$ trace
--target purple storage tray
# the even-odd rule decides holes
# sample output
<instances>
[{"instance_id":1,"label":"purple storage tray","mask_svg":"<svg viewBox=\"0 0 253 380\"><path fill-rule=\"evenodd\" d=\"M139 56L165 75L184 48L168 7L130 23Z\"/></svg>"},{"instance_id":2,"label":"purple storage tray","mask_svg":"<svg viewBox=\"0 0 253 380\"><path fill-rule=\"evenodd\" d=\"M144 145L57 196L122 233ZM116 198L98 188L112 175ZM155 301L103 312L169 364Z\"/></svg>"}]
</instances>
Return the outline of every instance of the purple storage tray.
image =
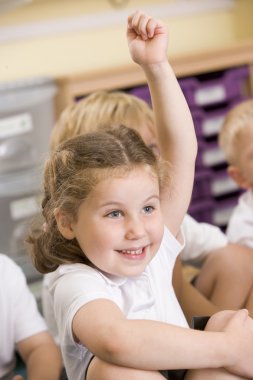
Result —
<instances>
[{"instance_id":1,"label":"purple storage tray","mask_svg":"<svg viewBox=\"0 0 253 380\"><path fill-rule=\"evenodd\" d=\"M212 199L208 200L201 200L197 202L192 202L188 210L188 213L199 222L204 222L212 224L218 226L222 228L226 227L232 212L234 208L237 204L239 195L235 195L235 196L217 201Z\"/></svg>"},{"instance_id":2,"label":"purple storage tray","mask_svg":"<svg viewBox=\"0 0 253 380\"><path fill-rule=\"evenodd\" d=\"M221 149L218 145L217 141L211 142L199 141L198 144L198 152L196 162L196 166L198 169L203 168L209 168L216 167L218 166L226 163L225 155Z\"/></svg>"},{"instance_id":3,"label":"purple storage tray","mask_svg":"<svg viewBox=\"0 0 253 380\"><path fill-rule=\"evenodd\" d=\"M212 214L214 206L214 204L212 200L206 199L208 200L203 200L191 202L190 207L189 205L188 213L195 219L199 222L213 223L212 222Z\"/></svg>"},{"instance_id":4,"label":"purple storage tray","mask_svg":"<svg viewBox=\"0 0 253 380\"><path fill-rule=\"evenodd\" d=\"M193 202L200 199L208 198L211 196L210 187L210 172L207 170L199 170L201 171L196 171L194 179L193 189L192 193L191 202Z\"/></svg>"},{"instance_id":5,"label":"purple storage tray","mask_svg":"<svg viewBox=\"0 0 253 380\"><path fill-rule=\"evenodd\" d=\"M225 117L229 110L242 101L246 99L239 96L239 98L234 99L224 106L216 108L217 109L206 110L202 108L194 109L191 110L197 136L201 138L208 138L213 137L218 135L222 126Z\"/></svg>"},{"instance_id":6,"label":"purple storage tray","mask_svg":"<svg viewBox=\"0 0 253 380\"><path fill-rule=\"evenodd\" d=\"M214 79L210 77L210 79L201 80L197 77L192 77L184 79L179 80L180 85L190 107L195 106L203 106L221 103L237 97L242 97L246 94L243 93L243 84L245 80L249 77L249 71L248 67L240 67L238 68L230 69L223 72L220 77Z\"/></svg>"},{"instance_id":7,"label":"purple storage tray","mask_svg":"<svg viewBox=\"0 0 253 380\"><path fill-rule=\"evenodd\" d=\"M218 201L214 201L214 207L212 211L212 214L211 219L213 224L219 226L219 227L223 227L227 225L235 206L237 205L239 195L235 195L235 196L223 199Z\"/></svg>"},{"instance_id":8,"label":"purple storage tray","mask_svg":"<svg viewBox=\"0 0 253 380\"><path fill-rule=\"evenodd\" d=\"M147 103L151 105L151 98L148 86L146 85L142 86L136 87L135 88L131 88L128 92L128 93L136 96L147 102Z\"/></svg>"},{"instance_id":9,"label":"purple storage tray","mask_svg":"<svg viewBox=\"0 0 253 380\"><path fill-rule=\"evenodd\" d=\"M240 188L239 187L236 183L227 173L226 169L222 169L224 170L214 172L210 170L210 192L213 197L220 197L222 196L232 194L230 193L240 192Z\"/></svg>"}]
</instances>

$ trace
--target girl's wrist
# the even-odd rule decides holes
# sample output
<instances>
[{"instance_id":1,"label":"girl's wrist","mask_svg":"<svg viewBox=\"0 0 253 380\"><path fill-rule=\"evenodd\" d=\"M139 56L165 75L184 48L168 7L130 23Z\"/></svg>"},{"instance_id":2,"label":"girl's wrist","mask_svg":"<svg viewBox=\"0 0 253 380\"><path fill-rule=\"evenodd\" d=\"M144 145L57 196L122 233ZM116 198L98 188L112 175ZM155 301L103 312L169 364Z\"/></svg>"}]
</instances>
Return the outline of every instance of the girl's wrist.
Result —
<instances>
[{"instance_id":1,"label":"girl's wrist","mask_svg":"<svg viewBox=\"0 0 253 380\"><path fill-rule=\"evenodd\" d=\"M231 339L230 338L229 334L225 332L221 332L220 334L223 334L223 344L221 345L222 351L222 355L221 353L222 360L221 367L229 368L234 366L238 358L234 345Z\"/></svg>"},{"instance_id":2,"label":"girl's wrist","mask_svg":"<svg viewBox=\"0 0 253 380\"><path fill-rule=\"evenodd\" d=\"M144 72L147 79L148 80L157 81L161 80L163 84L167 77L168 79L175 76L175 75L168 61L165 61L157 63L143 65L141 66Z\"/></svg>"}]
</instances>

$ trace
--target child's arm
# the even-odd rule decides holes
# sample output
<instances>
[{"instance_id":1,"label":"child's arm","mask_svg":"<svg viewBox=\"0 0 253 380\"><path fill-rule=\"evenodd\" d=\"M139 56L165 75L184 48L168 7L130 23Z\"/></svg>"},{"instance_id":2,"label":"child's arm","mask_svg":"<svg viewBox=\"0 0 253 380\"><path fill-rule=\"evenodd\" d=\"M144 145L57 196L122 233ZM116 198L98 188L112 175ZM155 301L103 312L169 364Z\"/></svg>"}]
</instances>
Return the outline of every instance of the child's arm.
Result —
<instances>
[{"instance_id":1,"label":"child's arm","mask_svg":"<svg viewBox=\"0 0 253 380\"><path fill-rule=\"evenodd\" d=\"M197 146L193 123L188 106L172 69L168 62L167 55L167 32L165 27L162 22L149 17L137 11L135 14L129 17L127 34L128 38L129 49L133 60L141 66L145 73L151 93L152 103L155 115L159 140L159 144L163 158L172 164L172 184L163 196L163 211L165 215L165 222L173 234L177 234L182 221L188 207L191 196Z\"/></svg>"},{"instance_id":2,"label":"child's arm","mask_svg":"<svg viewBox=\"0 0 253 380\"><path fill-rule=\"evenodd\" d=\"M45 332L38 333L17 343L17 349L20 354L26 365L26 369L29 380L59 380L62 367L62 362L60 350L48 332L44 331Z\"/></svg>"},{"instance_id":3,"label":"child's arm","mask_svg":"<svg viewBox=\"0 0 253 380\"><path fill-rule=\"evenodd\" d=\"M112 301L99 299L89 302L76 313L72 323L74 335L81 342L96 356L106 362L125 367L147 370L209 368L218 368L225 367L231 371L246 377L253 377L253 332L252 321L245 310L232 313L232 318L229 311L219 317L222 332L206 332L183 328L160 322L144 320L127 320L118 307Z\"/></svg>"}]
</instances>

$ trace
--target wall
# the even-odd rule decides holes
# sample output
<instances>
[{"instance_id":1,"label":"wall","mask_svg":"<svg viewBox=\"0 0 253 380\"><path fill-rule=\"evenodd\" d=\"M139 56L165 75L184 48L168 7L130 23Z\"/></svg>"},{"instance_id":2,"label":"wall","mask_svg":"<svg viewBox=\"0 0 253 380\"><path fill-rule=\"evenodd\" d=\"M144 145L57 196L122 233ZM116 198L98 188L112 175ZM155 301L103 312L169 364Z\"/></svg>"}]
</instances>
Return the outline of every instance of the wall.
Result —
<instances>
[{"instance_id":1,"label":"wall","mask_svg":"<svg viewBox=\"0 0 253 380\"><path fill-rule=\"evenodd\" d=\"M30 4L25 5L14 10L0 14L0 82L36 76L50 76L58 78L70 74L79 74L91 71L122 66L130 63L125 36L125 22L126 16L133 8L147 9L155 13L169 24L171 39L169 50L169 56L218 48L253 38L253 23L249 16L253 14L253 2L249 0L226 1L235 6L222 9L202 10L203 4L222 4L223 0L185 0L169 1L121 0L126 6L113 8L109 0L46 0L35 0ZM191 12L189 7L193 7L198 2L198 10ZM172 12L164 12L163 9L168 9L169 4ZM180 13L179 6L186 11Z\"/></svg>"}]
</instances>

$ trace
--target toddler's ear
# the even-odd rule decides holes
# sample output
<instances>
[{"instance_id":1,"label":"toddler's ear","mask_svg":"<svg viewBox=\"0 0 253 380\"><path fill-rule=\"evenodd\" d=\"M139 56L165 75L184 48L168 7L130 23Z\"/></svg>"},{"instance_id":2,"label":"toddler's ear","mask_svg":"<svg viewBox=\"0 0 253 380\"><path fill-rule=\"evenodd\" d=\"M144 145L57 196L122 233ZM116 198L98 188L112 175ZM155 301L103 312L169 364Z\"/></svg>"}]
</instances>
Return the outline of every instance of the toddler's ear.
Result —
<instances>
[{"instance_id":1,"label":"toddler's ear","mask_svg":"<svg viewBox=\"0 0 253 380\"><path fill-rule=\"evenodd\" d=\"M249 189L250 185L248 181L243 175L239 169L239 168L233 165L229 165L227 171L229 175L238 185L241 189Z\"/></svg>"},{"instance_id":2,"label":"toddler's ear","mask_svg":"<svg viewBox=\"0 0 253 380\"><path fill-rule=\"evenodd\" d=\"M69 240L73 239L75 236L74 232L72 228L71 222L69 217L62 213L59 209L55 209L54 212L54 214L58 228L63 237Z\"/></svg>"}]
</instances>

